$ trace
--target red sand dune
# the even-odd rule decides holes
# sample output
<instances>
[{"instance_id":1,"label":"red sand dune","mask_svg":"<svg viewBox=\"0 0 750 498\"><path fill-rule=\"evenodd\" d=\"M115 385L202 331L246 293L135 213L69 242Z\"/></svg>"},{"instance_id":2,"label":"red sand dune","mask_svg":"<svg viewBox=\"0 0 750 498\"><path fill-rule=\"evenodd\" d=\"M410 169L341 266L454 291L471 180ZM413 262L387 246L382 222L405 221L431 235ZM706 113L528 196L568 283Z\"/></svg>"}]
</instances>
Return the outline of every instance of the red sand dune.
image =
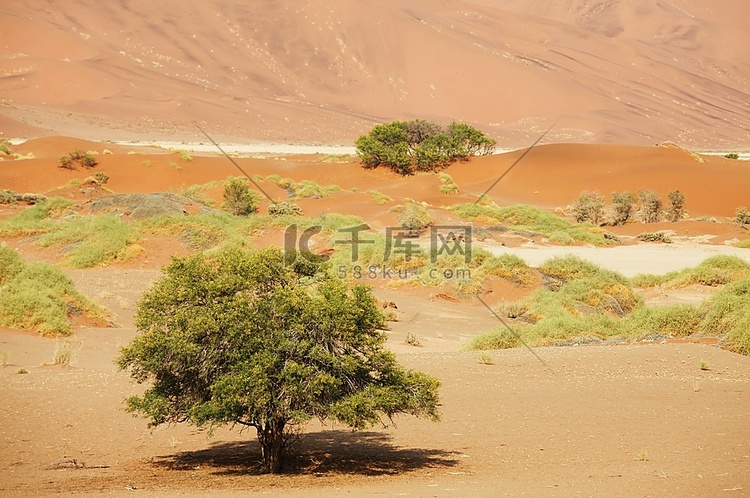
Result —
<instances>
[{"instance_id":1,"label":"red sand dune","mask_svg":"<svg viewBox=\"0 0 750 498\"><path fill-rule=\"evenodd\" d=\"M705 216L732 217L737 207L748 205L747 188L750 183L750 168L746 162L710 156L698 156L673 147L649 147L606 145L558 144L533 148L488 194L500 205L520 203L535 205L549 210L570 205L583 190L596 190L608 199L614 191L655 190L665 202L670 191L679 190L686 195L686 209L691 217ZM106 187L117 193L174 191L188 186L242 175L232 163L223 156L194 156L189 163L183 162L178 155L164 149L129 147L98 143L63 137L47 137L29 141L13 149L21 154L34 154L35 159L0 162L0 186L19 192L49 192L75 179L81 179L96 172L105 173L110 177ZM342 190L325 199L304 199L300 203L307 215L329 212L353 214L384 223L395 220L388 210L407 199L415 199L437 207L473 201L494 183L518 158L521 152L474 158L467 163L456 163L445 170L461 189L459 195L446 195L439 192L441 182L435 174L425 174L403 177L384 168L364 169L356 158L345 162L321 162L322 156L286 156L263 158L236 158L237 163L249 174L266 177L273 174L299 181L311 180L321 185L338 185ZM75 148L98 152L96 169L71 171L57 167L58 158ZM269 180L260 184L274 199L285 199L287 194ZM394 200L381 206L374 203L369 190L378 190ZM221 193L217 191L213 195L221 202ZM103 154L106 148L114 154Z\"/></svg>"},{"instance_id":2,"label":"red sand dune","mask_svg":"<svg viewBox=\"0 0 750 498\"><path fill-rule=\"evenodd\" d=\"M20 2L8 0L0 14L0 116L5 136L64 134L98 139L142 137L201 139L191 122L199 121L220 138L249 141L347 143L379 121L420 117L446 121L453 119L475 123L506 146L523 146L558 119L548 141L651 144L669 139L693 148L747 148L750 123L750 4L745 0L651 2L644 0L614 1L428 0L350 2L345 0L245 2L237 0L101 2L90 0Z\"/></svg>"}]
</instances>

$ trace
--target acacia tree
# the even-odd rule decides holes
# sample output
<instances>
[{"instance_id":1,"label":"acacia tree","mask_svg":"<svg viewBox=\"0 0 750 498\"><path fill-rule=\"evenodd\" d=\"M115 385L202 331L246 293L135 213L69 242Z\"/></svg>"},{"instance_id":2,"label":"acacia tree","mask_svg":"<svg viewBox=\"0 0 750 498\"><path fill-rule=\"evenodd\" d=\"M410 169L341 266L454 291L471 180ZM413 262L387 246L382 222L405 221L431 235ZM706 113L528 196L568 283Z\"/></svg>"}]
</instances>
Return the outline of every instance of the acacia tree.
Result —
<instances>
[{"instance_id":1,"label":"acacia tree","mask_svg":"<svg viewBox=\"0 0 750 498\"><path fill-rule=\"evenodd\" d=\"M433 171L457 161L466 161L470 156L491 154L494 150L496 142L478 130L466 124L454 122L444 128L434 123L423 120L413 120L408 122L400 121L376 125L369 134L360 136L355 143L357 154L366 168L373 168L383 165L389 167L397 173L405 175L412 174L416 171Z\"/></svg>"},{"instance_id":2,"label":"acacia tree","mask_svg":"<svg viewBox=\"0 0 750 498\"><path fill-rule=\"evenodd\" d=\"M344 283L322 273L306 277L284 262L284 254L276 248L250 253L232 249L213 256L198 255L175 259L164 269L165 275L144 296L139 304L134 322L141 334L122 350L116 361L120 369L128 369L135 381L152 383L143 395L126 399L127 409L150 418L150 425L185 422L209 429L226 423L255 427L262 452L263 471L280 473L286 451L294 439L295 428L313 418L337 420L358 430L390 419L399 412L438 420L438 380L420 372L403 369L385 347L384 320L369 287L358 285L349 290Z\"/></svg>"}]
</instances>

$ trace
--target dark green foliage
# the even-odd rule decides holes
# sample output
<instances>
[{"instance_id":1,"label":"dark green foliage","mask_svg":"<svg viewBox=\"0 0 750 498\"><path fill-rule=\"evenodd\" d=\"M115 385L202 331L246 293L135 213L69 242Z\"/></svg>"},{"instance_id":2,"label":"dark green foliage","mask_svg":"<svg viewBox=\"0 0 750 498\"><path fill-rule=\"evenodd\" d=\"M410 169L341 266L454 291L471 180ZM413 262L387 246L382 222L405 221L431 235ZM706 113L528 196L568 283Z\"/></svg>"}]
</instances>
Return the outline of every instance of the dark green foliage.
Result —
<instances>
[{"instance_id":1,"label":"dark green foliage","mask_svg":"<svg viewBox=\"0 0 750 498\"><path fill-rule=\"evenodd\" d=\"M723 289L702 305L701 310L703 316L700 326L702 330L708 333L720 335L725 335L727 343L731 348L739 353L750 356L750 277L729 284Z\"/></svg>"},{"instance_id":2,"label":"dark green foliage","mask_svg":"<svg viewBox=\"0 0 750 498\"><path fill-rule=\"evenodd\" d=\"M263 455L263 470L279 472L296 427L315 417L335 420L360 430L401 413L438 419L438 380L421 373L401 368L385 346L384 318L369 287L357 286L349 290L342 281L323 274L305 278L286 265L281 250L269 249L257 252L225 251L211 257L203 255L175 259L165 269L165 276L145 294L137 309L135 323L141 334L123 349L116 362L139 382L153 382L143 395L127 399L128 409L150 417L152 426L164 423L189 422L206 429L225 424L239 424L256 428Z\"/></svg>"},{"instance_id":3,"label":"dark green foliage","mask_svg":"<svg viewBox=\"0 0 750 498\"><path fill-rule=\"evenodd\" d=\"M646 242L659 242L668 244L672 243L672 240L668 233L662 232L645 232L638 235L636 239Z\"/></svg>"},{"instance_id":4,"label":"dark green foliage","mask_svg":"<svg viewBox=\"0 0 750 498\"><path fill-rule=\"evenodd\" d=\"M223 196L225 203L225 207L228 211L237 216L246 216L256 211L257 197L254 191L252 191L246 180L241 178L231 178L226 182L224 187Z\"/></svg>"},{"instance_id":5,"label":"dark green foliage","mask_svg":"<svg viewBox=\"0 0 750 498\"><path fill-rule=\"evenodd\" d=\"M729 153L725 155L722 157L729 159L735 160L739 159L739 155L736 153Z\"/></svg>"},{"instance_id":6,"label":"dark green foliage","mask_svg":"<svg viewBox=\"0 0 750 498\"><path fill-rule=\"evenodd\" d=\"M628 222L631 218L635 209L636 199L632 193L628 192L615 192L612 194L613 212L613 223L616 225L623 225Z\"/></svg>"},{"instance_id":7,"label":"dark green foliage","mask_svg":"<svg viewBox=\"0 0 750 498\"><path fill-rule=\"evenodd\" d=\"M686 198L685 194L675 189L668 194L668 198L670 202L670 206L667 212L667 217L669 221L676 222L683 218L685 214L684 206Z\"/></svg>"},{"instance_id":8,"label":"dark green foliage","mask_svg":"<svg viewBox=\"0 0 750 498\"><path fill-rule=\"evenodd\" d=\"M437 124L421 120L414 120L407 122L399 121L375 126L368 135L362 135L355 142L357 154L366 168L373 168L383 165L402 175L412 174L417 171L432 171L457 161L463 161L474 155L488 155L494 151L495 141L469 125L454 122L444 129Z\"/></svg>"}]
</instances>

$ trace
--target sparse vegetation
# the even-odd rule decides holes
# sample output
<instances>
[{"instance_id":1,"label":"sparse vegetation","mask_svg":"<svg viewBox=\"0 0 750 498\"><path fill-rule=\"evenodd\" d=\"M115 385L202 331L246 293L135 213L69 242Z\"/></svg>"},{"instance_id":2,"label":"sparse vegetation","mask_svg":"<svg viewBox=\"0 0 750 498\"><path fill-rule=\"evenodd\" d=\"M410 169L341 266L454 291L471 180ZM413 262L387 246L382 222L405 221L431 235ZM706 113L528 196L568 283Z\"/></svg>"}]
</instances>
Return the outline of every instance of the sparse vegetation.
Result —
<instances>
[{"instance_id":1,"label":"sparse vegetation","mask_svg":"<svg viewBox=\"0 0 750 498\"><path fill-rule=\"evenodd\" d=\"M707 371L710 370L710 366L708 362L704 360L701 360L699 365L701 370L703 371Z\"/></svg>"},{"instance_id":2,"label":"sparse vegetation","mask_svg":"<svg viewBox=\"0 0 750 498\"><path fill-rule=\"evenodd\" d=\"M405 340L405 343L411 346L418 347L422 347L422 343L421 342L415 334L411 332L407 332Z\"/></svg>"},{"instance_id":3,"label":"sparse vegetation","mask_svg":"<svg viewBox=\"0 0 750 498\"><path fill-rule=\"evenodd\" d=\"M631 279L632 285L639 287L650 287L663 286L667 288L678 288L696 284L710 286L716 286L723 285L750 277L750 264L738 257L727 255L709 257L697 266L659 276L655 275L639 275Z\"/></svg>"},{"instance_id":4,"label":"sparse vegetation","mask_svg":"<svg viewBox=\"0 0 750 498\"><path fill-rule=\"evenodd\" d=\"M661 218L663 206L660 198L656 192L652 190L639 191L639 195L641 202L641 215L643 223L653 223L658 222Z\"/></svg>"},{"instance_id":5,"label":"sparse vegetation","mask_svg":"<svg viewBox=\"0 0 750 498\"><path fill-rule=\"evenodd\" d=\"M191 163L193 159L191 155L188 151L179 149L171 149L171 153L178 155L181 160L185 163Z\"/></svg>"},{"instance_id":6,"label":"sparse vegetation","mask_svg":"<svg viewBox=\"0 0 750 498\"><path fill-rule=\"evenodd\" d=\"M607 236L607 232L601 228L585 224L573 224L553 214L528 205L516 205L504 207L468 203L455 205L450 208L453 213L462 218L485 224L496 224L501 223L516 231L534 233L551 237L553 233L559 238L561 233L566 233L575 241L601 246L610 245L617 241Z\"/></svg>"},{"instance_id":7,"label":"sparse vegetation","mask_svg":"<svg viewBox=\"0 0 750 498\"><path fill-rule=\"evenodd\" d=\"M589 222L594 225L599 225L603 218L604 214L605 200L602 195L595 191L583 191L573 203L573 208L574 218L577 223Z\"/></svg>"},{"instance_id":8,"label":"sparse vegetation","mask_svg":"<svg viewBox=\"0 0 750 498\"><path fill-rule=\"evenodd\" d=\"M397 121L387 124L376 125L369 134L360 136L355 142L357 154L365 168L373 168L383 165L402 175L408 175L418 171L434 171L456 161L466 161L470 156L491 154L494 150L495 140L486 137L483 133L468 125L454 122L445 129L434 123L422 120L414 120L409 122Z\"/></svg>"},{"instance_id":9,"label":"sparse vegetation","mask_svg":"<svg viewBox=\"0 0 750 498\"><path fill-rule=\"evenodd\" d=\"M4 155L12 155L13 153L12 149L10 147L10 141L4 138L0 139L0 152Z\"/></svg>"},{"instance_id":10,"label":"sparse vegetation","mask_svg":"<svg viewBox=\"0 0 750 498\"><path fill-rule=\"evenodd\" d=\"M668 197L670 203L670 207L667 211L667 217L669 221L676 222L684 218L686 214L684 208L686 198L685 194L677 190L669 192Z\"/></svg>"},{"instance_id":11,"label":"sparse vegetation","mask_svg":"<svg viewBox=\"0 0 750 498\"><path fill-rule=\"evenodd\" d=\"M367 192L372 196L374 202L378 205L383 205L393 201L391 197L383 193L376 190L371 190Z\"/></svg>"},{"instance_id":12,"label":"sparse vegetation","mask_svg":"<svg viewBox=\"0 0 750 498\"><path fill-rule=\"evenodd\" d=\"M629 192L615 192L612 194L613 212L613 225L623 225L632 219L636 204L636 199L635 195Z\"/></svg>"},{"instance_id":13,"label":"sparse vegetation","mask_svg":"<svg viewBox=\"0 0 750 498\"><path fill-rule=\"evenodd\" d=\"M71 330L69 316L74 313L82 313L96 321L104 323L104 311L77 292L71 280L60 270L45 263L25 263L15 251L5 246L0 245L0 284L2 288L0 295L0 326L38 332L44 335L68 335Z\"/></svg>"},{"instance_id":14,"label":"sparse vegetation","mask_svg":"<svg viewBox=\"0 0 750 498\"><path fill-rule=\"evenodd\" d=\"M492 365L494 364L494 360L493 356L488 353L484 352L486 353L482 353L477 356L477 360L480 364L487 365Z\"/></svg>"},{"instance_id":15,"label":"sparse vegetation","mask_svg":"<svg viewBox=\"0 0 750 498\"><path fill-rule=\"evenodd\" d=\"M8 366L9 361L11 357L10 353L7 352L3 350L0 350L0 367L4 367Z\"/></svg>"},{"instance_id":16,"label":"sparse vegetation","mask_svg":"<svg viewBox=\"0 0 750 498\"><path fill-rule=\"evenodd\" d=\"M729 153L723 156L723 157L727 159L730 159L735 160L739 159L739 155L736 153Z\"/></svg>"}]
</instances>

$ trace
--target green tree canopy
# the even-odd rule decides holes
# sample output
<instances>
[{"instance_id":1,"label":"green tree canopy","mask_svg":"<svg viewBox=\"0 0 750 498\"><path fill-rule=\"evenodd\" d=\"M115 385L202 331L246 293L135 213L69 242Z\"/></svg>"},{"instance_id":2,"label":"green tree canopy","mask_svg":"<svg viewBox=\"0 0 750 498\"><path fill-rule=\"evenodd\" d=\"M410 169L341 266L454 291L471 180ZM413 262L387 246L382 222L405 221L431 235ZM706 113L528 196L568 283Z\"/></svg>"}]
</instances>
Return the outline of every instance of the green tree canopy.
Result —
<instances>
[{"instance_id":1,"label":"green tree canopy","mask_svg":"<svg viewBox=\"0 0 750 498\"><path fill-rule=\"evenodd\" d=\"M399 121L377 125L366 135L360 136L355 143L357 154L366 168L374 168L382 165L387 166L396 172L405 175L412 174L417 171L433 171L457 161L466 161L470 156L492 154L496 141L486 136L480 131L468 125L454 122L444 128L434 123L423 120L414 120L409 122Z\"/></svg>"},{"instance_id":2,"label":"green tree canopy","mask_svg":"<svg viewBox=\"0 0 750 498\"><path fill-rule=\"evenodd\" d=\"M384 320L369 287L359 285L349 289L343 282L321 273L306 278L284 263L284 254L276 248L250 253L237 250L225 251L214 256L198 255L175 259L164 269L165 275L147 292L138 306L135 322L141 334L122 350L116 362L121 369L128 369L135 381L152 383L143 395L126 399L128 409L151 418L151 424L187 422L209 429L226 423L255 427L261 447L264 471L281 472L284 455L298 426L314 417L335 420L357 429L388 422L399 412L438 420L439 382L426 374L402 368L385 346Z\"/></svg>"}]
</instances>

